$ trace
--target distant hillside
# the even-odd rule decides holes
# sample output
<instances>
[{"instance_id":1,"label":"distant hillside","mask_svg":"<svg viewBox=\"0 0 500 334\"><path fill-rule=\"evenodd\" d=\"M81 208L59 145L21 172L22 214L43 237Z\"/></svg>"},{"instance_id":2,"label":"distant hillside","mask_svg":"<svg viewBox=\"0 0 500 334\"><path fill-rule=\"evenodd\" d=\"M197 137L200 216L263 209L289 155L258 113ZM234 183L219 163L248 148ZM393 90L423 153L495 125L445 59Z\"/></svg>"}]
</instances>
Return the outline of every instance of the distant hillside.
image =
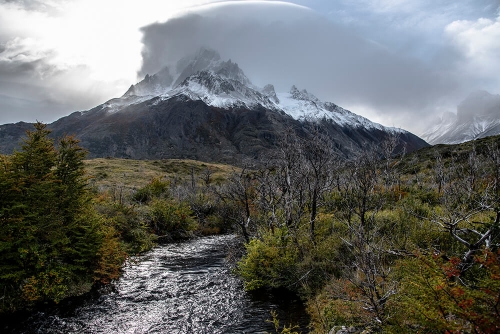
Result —
<instances>
[{"instance_id":1,"label":"distant hillside","mask_svg":"<svg viewBox=\"0 0 500 334\"><path fill-rule=\"evenodd\" d=\"M449 165L451 163L465 163L469 158L470 153L474 150L479 156L488 156L490 148L500 147L500 135L497 135L469 141L458 144L439 144L423 148L407 155L403 161L403 165L402 169L409 175L414 174L420 171L431 170L436 169L436 161L437 157L440 157L445 165Z\"/></svg>"}]
</instances>

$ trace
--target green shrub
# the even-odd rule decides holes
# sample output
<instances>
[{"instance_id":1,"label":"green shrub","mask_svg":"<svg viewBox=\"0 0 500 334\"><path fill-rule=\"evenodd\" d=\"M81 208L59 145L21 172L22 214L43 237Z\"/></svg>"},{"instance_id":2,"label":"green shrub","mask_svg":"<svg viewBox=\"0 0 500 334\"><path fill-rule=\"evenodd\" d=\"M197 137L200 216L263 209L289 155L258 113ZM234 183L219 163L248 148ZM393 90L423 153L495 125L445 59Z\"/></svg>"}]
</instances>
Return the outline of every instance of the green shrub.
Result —
<instances>
[{"instance_id":1,"label":"green shrub","mask_svg":"<svg viewBox=\"0 0 500 334\"><path fill-rule=\"evenodd\" d=\"M476 257L472 275L464 275L460 273L460 259L455 257L449 258L440 255L424 256L402 261L398 267L401 278L401 286L402 290L398 302L398 311L405 316L398 319L401 328L411 325L415 332L424 333L444 332L449 333L497 333L500 329L500 318L498 312L500 289L500 251L496 252L484 250Z\"/></svg>"},{"instance_id":2,"label":"green shrub","mask_svg":"<svg viewBox=\"0 0 500 334\"><path fill-rule=\"evenodd\" d=\"M96 205L98 212L103 215L109 220L113 222L115 228L120 238L125 244L126 249L128 254L135 254L149 250L154 247L156 238L151 229L147 224L143 211L147 211L140 207L129 206L111 201L105 198L101 198Z\"/></svg>"},{"instance_id":3,"label":"green shrub","mask_svg":"<svg viewBox=\"0 0 500 334\"><path fill-rule=\"evenodd\" d=\"M364 324L369 322L369 316L360 304L348 299L340 299L335 296L340 292L335 290L342 290L339 294L344 294L349 293L352 288L350 282L343 280L334 280L326 285L323 291L314 297L309 299L307 303L307 311L311 317L311 323L313 330L311 333L327 333L333 328L341 329L344 326L355 326Z\"/></svg>"},{"instance_id":4,"label":"green shrub","mask_svg":"<svg viewBox=\"0 0 500 334\"><path fill-rule=\"evenodd\" d=\"M243 278L245 282L245 287L248 291L266 287L278 288L282 287L287 288L298 281L297 273L298 251L292 244L286 228L276 228L274 234L270 232L265 232L261 240L257 239L253 239L246 246L247 253L238 264L238 272Z\"/></svg>"},{"instance_id":5,"label":"green shrub","mask_svg":"<svg viewBox=\"0 0 500 334\"><path fill-rule=\"evenodd\" d=\"M170 182L167 181L163 181L159 178L154 178L150 183L136 191L132 197L134 201L142 203L146 203L150 201L155 198L165 198L169 196L169 192Z\"/></svg>"},{"instance_id":6,"label":"green shrub","mask_svg":"<svg viewBox=\"0 0 500 334\"><path fill-rule=\"evenodd\" d=\"M188 205L164 199L154 199L149 206L149 214L148 212L150 226L158 236L169 235L174 239L181 238L186 235L187 232L195 230L197 226Z\"/></svg>"}]
</instances>

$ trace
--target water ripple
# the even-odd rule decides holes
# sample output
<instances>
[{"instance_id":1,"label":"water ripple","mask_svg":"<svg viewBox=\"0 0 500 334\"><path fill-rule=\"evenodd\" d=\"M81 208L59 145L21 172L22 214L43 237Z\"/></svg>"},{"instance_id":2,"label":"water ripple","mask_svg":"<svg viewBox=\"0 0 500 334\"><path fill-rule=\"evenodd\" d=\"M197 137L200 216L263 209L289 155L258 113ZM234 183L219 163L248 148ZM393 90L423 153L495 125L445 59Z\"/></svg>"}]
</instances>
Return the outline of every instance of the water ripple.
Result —
<instances>
[{"instance_id":1,"label":"water ripple","mask_svg":"<svg viewBox=\"0 0 500 334\"><path fill-rule=\"evenodd\" d=\"M270 309L278 310L280 316L296 323L307 324L307 318L299 301L293 296L278 296L268 294L250 295L245 292L241 281L233 275L225 261L228 248L236 243L236 238L230 235L201 238L182 243L164 245L136 258L125 268L123 276L116 282L113 291L83 302L70 312L63 312L64 305L49 311L31 313L26 319L17 319L16 323L4 324L3 329L13 333L177 333L211 333L262 333L274 330L266 320L270 318Z\"/></svg>"}]
</instances>

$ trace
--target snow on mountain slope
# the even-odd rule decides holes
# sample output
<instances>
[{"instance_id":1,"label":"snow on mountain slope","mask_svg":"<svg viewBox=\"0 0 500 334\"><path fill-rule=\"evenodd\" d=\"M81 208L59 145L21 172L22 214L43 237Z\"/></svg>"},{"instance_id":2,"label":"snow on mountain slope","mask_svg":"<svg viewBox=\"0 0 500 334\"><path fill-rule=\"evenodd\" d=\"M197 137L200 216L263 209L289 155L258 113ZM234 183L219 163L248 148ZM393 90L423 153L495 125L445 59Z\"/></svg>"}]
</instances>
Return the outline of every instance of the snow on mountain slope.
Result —
<instances>
[{"instance_id":1,"label":"snow on mountain slope","mask_svg":"<svg viewBox=\"0 0 500 334\"><path fill-rule=\"evenodd\" d=\"M477 91L469 95L463 102L458 105L456 114L449 113L444 117L435 125L422 135L425 140L432 144L456 144L480 138L500 134L500 95L494 95L484 91Z\"/></svg>"},{"instance_id":2,"label":"snow on mountain slope","mask_svg":"<svg viewBox=\"0 0 500 334\"><path fill-rule=\"evenodd\" d=\"M439 138L441 137L443 133L446 133L452 130L455 124L456 120L456 115L450 112L448 112L441 117L437 120L435 125L431 126L427 131L423 133L421 137L430 143L435 143L439 142Z\"/></svg>"},{"instance_id":3,"label":"snow on mountain slope","mask_svg":"<svg viewBox=\"0 0 500 334\"><path fill-rule=\"evenodd\" d=\"M209 105L221 108L235 106L245 106L249 108L259 105L263 106L269 109L275 109L275 104L267 96L253 88L250 87L238 80L220 74L221 72L214 72L204 70L193 75L185 79L179 86L163 95L167 98L183 94L194 100L202 100Z\"/></svg>"},{"instance_id":4,"label":"snow on mountain slope","mask_svg":"<svg viewBox=\"0 0 500 334\"><path fill-rule=\"evenodd\" d=\"M302 120L322 119L323 118L330 119L343 126L363 127L369 129L388 130L400 132L402 130L395 128L389 128L373 122L365 118L338 106L330 102L322 102L313 95L305 90L300 91L293 85L289 93L281 93L277 95L280 102L276 106L295 119Z\"/></svg>"},{"instance_id":5,"label":"snow on mountain slope","mask_svg":"<svg viewBox=\"0 0 500 334\"><path fill-rule=\"evenodd\" d=\"M433 127L428 131L422 135L423 139L432 144L456 144L489 136L500 134L500 118L489 116L474 116L469 122L462 122L457 119L453 122L441 123Z\"/></svg>"},{"instance_id":6,"label":"snow on mountain slope","mask_svg":"<svg viewBox=\"0 0 500 334\"><path fill-rule=\"evenodd\" d=\"M380 144L392 134L399 133L398 149L405 149L410 152L429 145L418 137L406 131L382 126L329 102L323 102L311 93L293 86L290 91L277 94L273 85L269 84L262 88L254 86L235 62L221 60L217 52L202 48L196 55L184 58L174 66L165 67L155 74L146 76L143 80L134 85L121 97L110 100L87 111L77 111L48 125L55 139L66 133L72 133L90 153L90 157L116 157L138 159L165 159L172 158L222 162L234 164L259 164L262 158L276 151L276 141L283 132L291 128L298 137L308 138L321 120L321 128L327 136L339 157L354 157L364 151L380 149ZM30 124L3 125L0 130L0 154L11 154L20 138Z\"/></svg>"},{"instance_id":7,"label":"snow on mountain slope","mask_svg":"<svg viewBox=\"0 0 500 334\"><path fill-rule=\"evenodd\" d=\"M315 96L305 90L300 90L294 86L286 93L276 93L273 85L267 85L263 88L259 88L253 85L236 63L222 60L217 52L213 50L201 48L196 55L181 59L177 64L174 72L166 67L154 75L147 75L145 79L130 88L121 98L108 101L103 107L110 112L117 112L129 105L141 103L149 99L160 97L161 101L182 95L192 100L201 100L208 105L221 108L242 107L250 108L258 106L285 113L297 120L329 119L342 126L372 129L394 132L407 132L396 128L391 128L380 125L329 102L322 102Z\"/></svg>"}]
</instances>

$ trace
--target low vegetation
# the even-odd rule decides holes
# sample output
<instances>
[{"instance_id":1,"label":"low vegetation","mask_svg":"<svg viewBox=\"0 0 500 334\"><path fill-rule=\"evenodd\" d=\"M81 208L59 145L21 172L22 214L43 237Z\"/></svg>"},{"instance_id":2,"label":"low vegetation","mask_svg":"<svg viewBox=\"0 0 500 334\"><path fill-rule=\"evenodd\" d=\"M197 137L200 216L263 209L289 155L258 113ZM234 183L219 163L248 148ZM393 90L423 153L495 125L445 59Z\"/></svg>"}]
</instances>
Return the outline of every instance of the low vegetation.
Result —
<instances>
[{"instance_id":1,"label":"low vegetation","mask_svg":"<svg viewBox=\"0 0 500 334\"><path fill-rule=\"evenodd\" d=\"M346 326L357 332L474 333L498 333L500 329L500 136L454 146L439 145L406 155L395 136L384 142L378 152L365 152L347 161L337 156L319 128L306 140L284 133L275 154L261 161L261 165L242 168L184 160L138 161L119 159L84 160L85 154L75 139L66 136L56 144L49 140L45 126L37 123L35 131L29 132L21 151L1 158L0 188L0 307L2 311L12 311L40 301L55 301L84 292L97 283L108 283L119 276L121 267L127 256L150 249L157 242L179 240L197 235L237 231L244 237L246 252L235 268L249 290L283 288L298 293L306 301L313 333L326 333ZM273 321L279 333L279 320L274 317ZM293 325L283 330L293 332Z\"/></svg>"},{"instance_id":2,"label":"low vegetation","mask_svg":"<svg viewBox=\"0 0 500 334\"><path fill-rule=\"evenodd\" d=\"M121 159L105 159L85 160L86 153L73 137L64 137L55 143L47 136L50 132L44 124L36 123L34 131L29 131L20 151L8 156L0 156L0 312L8 312L26 308L41 302L58 302L67 297L82 294L99 284L106 284L119 277L123 265L128 256L151 249L158 242L181 240L197 235L228 232L232 224L224 217L227 205L218 205L223 201L212 189L239 169L229 166L180 160L158 161L136 161Z\"/></svg>"},{"instance_id":3,"label":"low vegetation","mask_svg":"<svg viewBox=\"0 0 500 334\"><path fill-rule=\"evenodd\" d=\"M296 292L306 299L314 333L336 332L345 326L355 332L414 333L498 333L500 329L500 136L456 146L441 146L423 150L407 156L394 138L384 143L380 152L366 152L349 161L339 161L319 131L313 140L304 141L284 137L281 143L281 155L270 159L267 167L243 175L239 194L245 193L247 211L240 218L249 234L246 254L239 263L238 270L249 290L265 288L285 288Z\"/></svg>"}]
</instances>

